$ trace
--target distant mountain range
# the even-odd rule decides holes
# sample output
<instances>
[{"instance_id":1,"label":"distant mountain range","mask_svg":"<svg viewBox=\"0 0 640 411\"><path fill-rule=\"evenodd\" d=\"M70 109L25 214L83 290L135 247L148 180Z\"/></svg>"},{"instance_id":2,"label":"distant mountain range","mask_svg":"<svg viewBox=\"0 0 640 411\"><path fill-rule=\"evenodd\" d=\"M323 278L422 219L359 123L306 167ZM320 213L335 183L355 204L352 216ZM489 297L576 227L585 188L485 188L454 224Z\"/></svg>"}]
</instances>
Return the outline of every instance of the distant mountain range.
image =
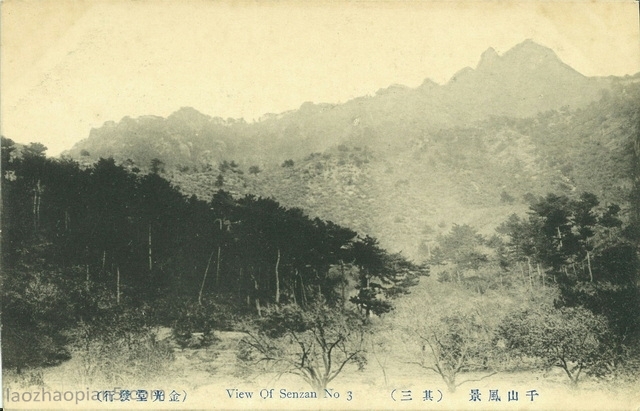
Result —
<instances>
[{"instance_id":1,"label":"distant mountain range","mask_svg":"<svg viewBox=\"0 0 640 411\"><path fill-rule=\"evenodd\" d=\"M445 85L441 86L427 79L416 89L395 85L378 91L375 96L357 98L340 105L305 103L297 110L276 115L264 115L260 122L250 123L207 116L191 108L182 108L168 117L145 116L134 119L126 117L118 123L108 122L99 128L91 130L89 137L78 143L65 154L78 158L84 155L93 159L110 156L122 161L129 159L142 166L147 166L152 158L158 158L170 166L195 166L215 163L231 158L241 162L267 163L278 162L323 150L340 143L350 143L385 149L442 128L464 126L491 116L529 117L539 112L564 107L579 108L598 98L601 89L610 88L611 79L585 77L562 62L552 50L527 40L500 56L492 48L484 52L476 69L466 68L461 70Z\"/></svg>"},{"instance_id":2,"label":"distant mountain range","mask_svg":"<svg viewBox=\"0 0 640 411\"><path fill-rule=\"evenodd\" d=\"M101 157L112 157L132 168L148 169L151 160L158 157L165 165L164 175L188 194L207 199L220 188L237 195L252 194L273 197L288 207L301 207L310 214L378 237L383 246L418 260L424 258L439 233L447 232L453 223L470 223L488 234L511 213L526 211L528 199L551 192L570 194L586 190L596 193L604 202L625 203L630 181L629 141L633 131L626 114L640 104L640 76L587 78L559 60L552 50L528 40L499 56L492 48L483 53L476 68L463 68L444 86L428 80L416 88L395 85L378 91L375 96L360 97L340 105L304 103L298 110L265 116L257 123L209 117L191 108L183 108L166 118L150 116L105 123L66 153L82 162L92 162Z\"/></svg>"}]
</instances>

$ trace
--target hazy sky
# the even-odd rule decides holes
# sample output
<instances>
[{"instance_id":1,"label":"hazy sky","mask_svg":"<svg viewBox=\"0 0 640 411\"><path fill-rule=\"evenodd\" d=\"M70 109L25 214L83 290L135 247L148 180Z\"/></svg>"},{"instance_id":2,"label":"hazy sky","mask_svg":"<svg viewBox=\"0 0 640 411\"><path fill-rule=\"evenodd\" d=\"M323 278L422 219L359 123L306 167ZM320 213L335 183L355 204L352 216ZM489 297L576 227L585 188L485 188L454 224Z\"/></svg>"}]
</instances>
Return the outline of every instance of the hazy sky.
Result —
<instances>
[{"instance_id":1,"label":"hazy sky","mask_svg":"<svg viewBox=\"0 0 640 411\"><path fill-rule=\"evenodd\" d=\"M2 5L0 46L1 104L1 134L21 143L40 141L50 148L48 153L55 156L89 134L90 129L112 120L149 114L165 116L186 105L212 116L257 119L266 112L275 113L297 108L305 101L339 103L397 83L417 87L426 77L443 84L457 71L466 66L475 67L482 52L491 46L500 54L527 38L553 49L561 59L585 75L622 75L640 72L640 37L638 27L638 4L632 0L608 1L363 1L160 1L5 0Z\"/></svg>"}]
</instances>

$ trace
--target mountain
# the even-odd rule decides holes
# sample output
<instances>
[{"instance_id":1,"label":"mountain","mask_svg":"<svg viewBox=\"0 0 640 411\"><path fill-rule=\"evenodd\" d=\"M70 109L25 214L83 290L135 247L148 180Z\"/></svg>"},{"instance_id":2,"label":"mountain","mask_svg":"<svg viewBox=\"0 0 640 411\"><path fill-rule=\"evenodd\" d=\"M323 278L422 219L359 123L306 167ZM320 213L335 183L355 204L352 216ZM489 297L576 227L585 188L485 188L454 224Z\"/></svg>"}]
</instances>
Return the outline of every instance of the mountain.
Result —
<instances>
[{"instance_id":1,"label":"mountain","mask_svg":"<svg viewBox=\"0 0 640 411\"><path fill-rule=\"evenodd\" d=\"M314 216L378 237L384 247L418 260L426 257L438 234L447 232L453 224L471 224L487 235L510 214L525 212L531 199L550 192L572 195L586 190L596 193L604 202L625 204L629 187L629 142L633 133L627 113L636 109L640 96L640 75L617 78L587 78L560 61L553 51L528 40L501 55L491 48L483 53L477 66L459 71L447 84L439 85L427 79L416 89L396 84L378 91L374 96L356 98L341 105L305 103L296 111L266 115L256 123L210 117L190 108L183 108L166 118L149 116L109 123L91 131L89 138L75 145L67 154L85 163L107 156L145 170L154 157L165 163L165 175L186 194L208 200L220 187L236 196L250 194L272 197L287 207L299 207Z\"/></svg>"},{"instance_id":2,"label":"mountain","mask_svg":"<svg viewBox=\"0 0 640 411\"><path fill-rule=\"evenodd\" d=\"M528 117L540 112L567 106L573 108L581 107L599 97L599 91L607 82L587 78L562 62L552 50L527 40L500 56L491 48L484 52L476 70L464 70L455 75L447 85L447 93L457 105L458 109L480 118L492 115Z\"/></svg>"},{"instance_id":3,"label":"mountain","mask_svg":"<svg viewBox=\"0 0 640 411\"><path fill-rule=\"evenodd\" d=\"M311 152L321 151L340 143L364 145L374 149L386 149L443 128L466 126L491 116L528 117L540 112L563 107L579 108L598 98L601 89L610 88L610 80L585 77L562 62L552 50L527 40L500 56L492 48L483 53L476 69L466 68L460 71L445 85L438 85L428 79L416 89L396 84L380 90L374 96L357 98L340 105L305 103L297 110L279 114L268 114L256 123L210 117L190 108L182 108L167 118L148 116L133 119L126 117L118 123L108 122L99 128L91 130L88 138L76 144L66 155L87 160L111 156L121 161L129 159L145 168L154 157L170 166L201 167L232 158L242 162L279 163L289 158L302 157Z\"/></svg>"}]
</instances>

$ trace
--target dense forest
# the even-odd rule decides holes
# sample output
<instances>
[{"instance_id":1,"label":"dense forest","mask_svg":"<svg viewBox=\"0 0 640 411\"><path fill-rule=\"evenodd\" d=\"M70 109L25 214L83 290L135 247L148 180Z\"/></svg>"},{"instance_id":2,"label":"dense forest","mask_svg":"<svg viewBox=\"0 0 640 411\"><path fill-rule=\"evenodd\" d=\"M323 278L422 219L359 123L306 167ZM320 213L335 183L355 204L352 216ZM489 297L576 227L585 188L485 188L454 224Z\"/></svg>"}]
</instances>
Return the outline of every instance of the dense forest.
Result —
<instances>
[{"instance_id":1,"label":"dense forest","mask_svg":"<svg viewBox=\"0 0 640 411\"><path fill-rule=\"evenodd\" d=\"M135 316L146 327L162 325L173 328L177 337L187 341L193 331L208 333L229 327L241 316L262 316L263 310L273 305L296 305L303 308L320 300L331 306L353 305L362 311L364 317L389 311L389 298L405 291L427 268L410 263L399 254L389 254L379 247L376 240L330 222L307 217L301 209L286 209L273 200L249 195L237 199L221 189L208 201L184 196L154 169L148 175L130 172L110 159L101 159L93 167L83 168L73 161L46 158L41 144L16 147L11 140L2 138L3 180L3 342L5 366L19 371L28 366L52 364L68 358L68 332L77 332L80 327L99 327L106 321L113 325L120 317Z\"/></svg>"}]
</instances>

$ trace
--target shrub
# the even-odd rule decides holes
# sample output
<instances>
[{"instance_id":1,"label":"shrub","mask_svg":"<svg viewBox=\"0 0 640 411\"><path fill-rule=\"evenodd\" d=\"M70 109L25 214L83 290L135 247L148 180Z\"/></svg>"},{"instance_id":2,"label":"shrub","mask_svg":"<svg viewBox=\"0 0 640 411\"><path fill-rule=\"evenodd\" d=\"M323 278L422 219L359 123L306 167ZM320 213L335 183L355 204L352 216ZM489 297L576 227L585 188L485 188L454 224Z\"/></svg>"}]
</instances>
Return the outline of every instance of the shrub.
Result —
<instances>
[{"instance_id":1,"label":"shrub","mask_svg":"<svg viewBox=\"0 0 640 411\"><path fill-rule=\"evenodd\" d=\"M161 375L174 360L173 349L168 341L159 341L155 332L151 327L144 325L143 316L138 312L126 312L115 309L102 313L101 319L90 324L82 321L73 332L73 344L71 348L72 354L77 361L76 377L84 384L129 384L138 382L145 383L151 375Z\"/></svg>"}]
</instances>

